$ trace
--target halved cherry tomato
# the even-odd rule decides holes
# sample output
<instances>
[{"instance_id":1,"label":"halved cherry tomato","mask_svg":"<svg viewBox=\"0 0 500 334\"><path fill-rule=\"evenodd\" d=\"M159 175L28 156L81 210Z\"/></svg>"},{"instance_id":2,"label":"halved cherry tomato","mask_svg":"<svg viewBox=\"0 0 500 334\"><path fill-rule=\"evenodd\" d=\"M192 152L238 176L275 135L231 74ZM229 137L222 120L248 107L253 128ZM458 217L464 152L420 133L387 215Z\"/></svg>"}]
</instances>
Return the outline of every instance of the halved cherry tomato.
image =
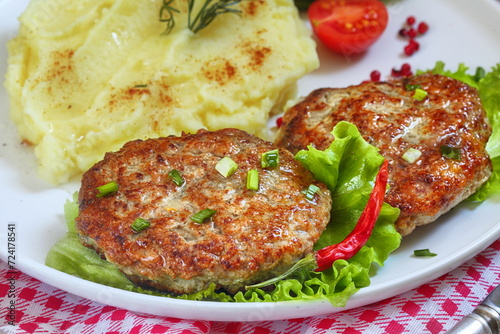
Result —
<instances>
[{"instance_id":1,"label":"halved cherry tomato","mask_svg":"<svg viewBox=\"0 0 500 334\"><path fill-rule=\"evenodd\" d=\"M380 36L386 28L388 20L388 13L384 4L378 0L317 0L310 5L308 11L308 16L314 31L319 40L332 50L338 53L346 55L351 55L360 53L368 49Z\"/></svg>"}]
</instances>

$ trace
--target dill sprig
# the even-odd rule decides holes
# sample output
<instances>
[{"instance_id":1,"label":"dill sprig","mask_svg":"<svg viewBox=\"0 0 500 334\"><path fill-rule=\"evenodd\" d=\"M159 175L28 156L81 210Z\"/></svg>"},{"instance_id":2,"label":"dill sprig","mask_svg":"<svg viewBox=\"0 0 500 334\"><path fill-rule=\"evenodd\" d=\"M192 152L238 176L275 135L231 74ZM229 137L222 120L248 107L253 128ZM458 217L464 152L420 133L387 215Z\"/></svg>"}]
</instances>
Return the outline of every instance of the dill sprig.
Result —
<instances>
[{"instance_id":1,"label":"dill sprig","mask_svg":"<svg viewBox=\"0 0 500 334\"><path fill-rule=\"evenodd\" d=\"M215 1L215 3L211 0L206 0L202 7L196 16L192 21L191 18L195 1L195 0L188 0L188 26L191 31L195 33L209 25L216 17L222 14L229 13L240 14L241 11L231 7L240 4L241 0L225 0Z\"/></svg>"},{"instance_id":2,"label":"dill sprig","mask_svg":"<svg viewBox=\"0 0 500 334\"><path fill-rule=\"evenodd\" d=\"M252 1L250 0L204 0L204 3L196 15L194 14L195 0L188 0L188 27L194 34L209 25L217 16L228 13L231 13L239 15L241 11L233 7L244 1ZM180 11L170 5L175 0L163 0L163 4L160 10L160 22L166 22L167 26L164 34L168 34L173 29L175 25L174 12L178 13Z\"/></svg>"},{"instance_id":3,"label":"dill sprig","mask_svg":"<svg viewBox=\"0 0 500 334\"><path fill-rule=\"evenodd\" d=\"M162 22L166 22L167 26L165 32L164 30L163 34L169 34L174 27L175 25L175 21L173 12L179 13L179 10L175 8L170 5L174 0L163 0L163 3L159 13L159 21Z\"/></svg>"}]
</instances>

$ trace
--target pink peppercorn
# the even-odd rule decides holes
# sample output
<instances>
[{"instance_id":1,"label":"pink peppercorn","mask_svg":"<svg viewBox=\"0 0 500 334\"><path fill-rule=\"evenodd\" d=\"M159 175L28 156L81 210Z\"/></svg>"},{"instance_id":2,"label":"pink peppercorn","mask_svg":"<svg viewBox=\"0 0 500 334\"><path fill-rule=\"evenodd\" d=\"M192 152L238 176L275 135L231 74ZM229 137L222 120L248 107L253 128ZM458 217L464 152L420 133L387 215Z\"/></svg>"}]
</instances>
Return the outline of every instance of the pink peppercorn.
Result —
<instances>
[{"instance_id":1,"label":"pink peppercorn","mask_svg":"<svg viewBox=\"0 0 500 334\"><path fill-rule=\"evenodd\" d=\"M429 29L427 22L421 21L415 28L415 24L418 22L414 16L409 16L406 20L406 25L399 30L398 35L408 40L408 43L404 47L403 51L406 56L410 56L420 49L420 45L415 39L419 36L425 34Z\"/></svg>"},{"instance_id":2,"label":"pink peppercorn","mask_svg":"<svg viewBox=\"0 0 500 334\"><path fill-rule=\"evenodd\" d=\"M420 22L417 28L418 33L421 34L425 34L428 30L429 28L426 22Z\"/></svg>"},{"instance_id":3,"label":"pink peppercorn","mask_svg":"<svg viewBox=\"0 0 500 334\"><path fill-rule=\"evenodd\" d=\"M408 20L406 21L409 26L411 26L415 24L416 20L414 16L410 16L406 19Z\"/></svg>"},{"instance_id":4,"label":"pink peppercorn","mask_svg":"<svg viewBox=\"0 0 500 334\"><path fill-rule=\"evenodd\" d=\"M381 75L381 73L377 70L375 70L370 73L370 78L372 82L376 82L380 81Z\"/></svg>"}]
</instances>

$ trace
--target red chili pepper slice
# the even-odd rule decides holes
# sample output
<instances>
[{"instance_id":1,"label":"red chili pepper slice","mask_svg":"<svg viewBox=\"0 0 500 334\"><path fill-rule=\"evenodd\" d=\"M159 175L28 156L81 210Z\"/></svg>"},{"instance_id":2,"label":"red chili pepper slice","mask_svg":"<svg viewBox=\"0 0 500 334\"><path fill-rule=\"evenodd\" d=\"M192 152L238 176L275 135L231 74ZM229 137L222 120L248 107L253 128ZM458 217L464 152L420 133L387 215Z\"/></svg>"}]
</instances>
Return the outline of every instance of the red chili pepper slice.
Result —
<instances>
[{"instance_id":1,"label":"red chili pepper slice","mask_svg":"<svg viewBox=\"0 0 500 334\"><path fill-rule=\"evenodd\" d=\"M355 255L365 244L371 235L376 222L380 213L381 208L384 201L388 177L388 163L386 159L380 169L377 175L374 187L366 205L353 231L340 243L323 248L315 252L315 256L318 268L314 271L322 271L331 267L335 260L340 259L348 259Z\"/></svg>"}]
</instances>

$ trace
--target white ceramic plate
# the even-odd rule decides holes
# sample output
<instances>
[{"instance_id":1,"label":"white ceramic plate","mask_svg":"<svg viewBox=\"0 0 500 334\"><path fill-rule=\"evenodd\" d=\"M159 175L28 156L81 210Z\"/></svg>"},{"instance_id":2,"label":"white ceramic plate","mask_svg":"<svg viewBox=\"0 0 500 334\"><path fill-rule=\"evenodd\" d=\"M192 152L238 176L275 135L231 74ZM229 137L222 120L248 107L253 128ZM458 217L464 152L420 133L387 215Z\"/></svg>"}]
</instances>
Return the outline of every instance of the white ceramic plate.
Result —
<instances>
[{"instance_id":1,"label":"white ceramic plate","mask_svg":"<svg viewBox=\"0 0 500 334\"><path fill-rule=\"evenodd\" d=\"M402 245L373 277L371 286L363 289L353 296L345 308L334 308L326 301L262 303L231 303L186 301L143 295L115 289L79 279L46 267L43 262L49 249L66 231L63 216L63 204L77 188L77 183L55 188L36 177L36 161L31 150L20 145L14 128L9 119L7 94L3 88L0 92L0 201L1 205L0 256L4 262L8 258L7 233L9 224L15 226L15 263L18 269L47 283L82 297L133 311L180 318L221 321L260 321L312 316L353 308L372 303L407 291L436 278L462 264L500 237L500 198L490 199L480 204L462 204L437 222L421 228L403 240ZM321 68L299 81L300 95L308 94L313 88L356 84L367 79L372 70L378 69L384 76L390 74L390 69L408 61L413 68L428 69L438 60L443 60L453 71L461 61L474 69L477 65L489 68L500 61L500 3L494 0L393 1L389 7L390 21L387 30L380 40L363 56L349 58L333 55L319 45ZM27 5L28 0L0 0L0 76L5 75L7 54L5 45L7 40L15 36L18 25L16 18ZM425 20L430 26L429 32L420 38L421 50L409 58L402 55L405 42L397 37L397 32L408 15L414 15L418 21ZM433 258L412 258L413 249L429 248L439 255ZM40 8L40 17L50 17L50 0L45 8Z\"/></svg>"}]
</instances>

